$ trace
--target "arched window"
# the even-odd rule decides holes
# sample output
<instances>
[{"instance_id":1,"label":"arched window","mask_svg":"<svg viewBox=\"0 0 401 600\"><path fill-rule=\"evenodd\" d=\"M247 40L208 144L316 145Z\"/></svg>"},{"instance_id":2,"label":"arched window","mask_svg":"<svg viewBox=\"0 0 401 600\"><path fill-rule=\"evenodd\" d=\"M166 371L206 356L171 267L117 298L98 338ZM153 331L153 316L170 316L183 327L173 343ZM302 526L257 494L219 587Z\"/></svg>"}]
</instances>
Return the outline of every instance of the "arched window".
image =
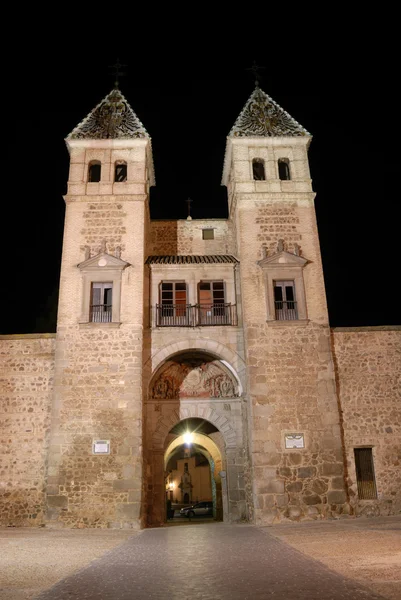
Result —
<instances>
[{"instance_id":1,"label":"arched window","mask_svg":"<svg viewBox=\"0 0 401 600\"><path fill-rule=\"evenodd\" d=\"M256 158L252 160L253 174L253 179L256 180L265 180L265 173L264 162L262 159Z\"/></svg>"},{"instance_id":2,"label":"arched window","mask_svg":"<svg viewBox=\"0 0 401 600\"><path fill-rule=\"evenodd\" d=\"M117 182L123 182L127 181L127 165L125 162L119 161L115 163L115 168L114 181Z\"/></svg>"},{"instance_id":3,"label":"arched window","mask_svg":"<svg viewBox=\"0 0 401 600\"><path fill-rule=\"evenodd\" d=\"M280 158L278 161L279 179L282 180L289 180L292 178L290 177L289 160L286 158Z\"/></svg>"},{"instance_id":4,"label":"arched window","mask_svg":"<svg viewBox=\"0 0 401 600\"><path fill-rule=\"evenodd\" d=\"M94 160L89 163L88 176L88 181L91 182L100 182L101 176L101 165L100 161Z\"/></svg>"}]
</instances>

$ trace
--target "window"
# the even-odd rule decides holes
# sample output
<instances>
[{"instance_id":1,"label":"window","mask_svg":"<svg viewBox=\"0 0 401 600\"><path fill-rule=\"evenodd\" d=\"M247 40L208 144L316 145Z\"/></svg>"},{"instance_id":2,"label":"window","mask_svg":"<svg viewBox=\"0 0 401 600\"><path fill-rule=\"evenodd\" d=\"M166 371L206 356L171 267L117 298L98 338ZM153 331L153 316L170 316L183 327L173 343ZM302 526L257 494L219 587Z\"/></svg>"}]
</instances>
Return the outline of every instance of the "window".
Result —
<instances>
[{"instance_id":1,"label":"window","mask_svg":"<svg viewBox=\"0 0 401 600\"><path fill-rule=\"evenodd\" d=\"M202 232L202 237L205 241L206 240L214 239L214 229L203 229Z\"/></svg>"},{"instance_id":2,"label":"window","mask_svg":"<svg viewBox=\"0 0 401 600\"><path fill-rule=\"evenodd\" d=\"M264 162L262 159L256 158L252 160L253 174L253 179L256 180L265 180L265 171Z\"/></svg>"},{"instance_id":3,"label":"window","mask_svg":"<svg viewBox=\"0 0 401 600\"><path fill-rule=\"evenodd\" d=\"M289 180L291 179L290 174L289 163L288 159L284 158L282 158L278 160L278 164L279 178L281 180Z\"/></svg>"},{"instance_id":4,"label":"window","mask_svg":"<svg viewBox=\"0 0 401 600\"><path fill-rule=\"evenodd\" d=\"M126 182L127 180L127 164L124 162L117 162L115 165L115 170L114 181L117 182Z\"/></svg>"},{"instance_id":5,"label":"window","mask_svg":"<svg viewBox=\"0 0 401 600\"><path fill-rule=\"evenodd\" d=\"M89 164L88 177L88 181L91 182L100 182L101 176L101 165L100 161L93 161Z\"/></svg>"},{"instance_id":6,"label":"window","mask_svg":"<svg viewBox=\"0 0 401 600\"><path fill-rule=\"evenodd\" d=\"M297 313L297 309L295 297L295 288L294 281L274 281L274 299L276 320L295 320L298 318Z\"/></svg>"},{"instance_id":7,"label":"window","mask_svg":"<svg viewBox=\"0 0 401 600\"><path fill-rule=\"evenodd\" d=\"M283 241L279 240L276 253L270 256L266 256L258 262L263 272L265 287L267 321L280 326L292 324L308 324L307 309L303 271L309 261L298 253L291 253L283 250Z\"/></svg>"},{"instance_id":8,"label":"window","mask_svg":"<svg viewBox=\"0 0 401 600\"><path fill-rule=\"evenodd\" d=\"M374 471L372 448L355 448L354 451L356 472L358 495L360 499L377 499L377 494Z\"/></svg>"},{"instance_id":9,"label":"window","mask_svg":"<svg viewBox=\"0 0 401 600\"><path fill-rule=\"evenodd\" d=\"M112 321L112 291L113 283L95 283L92 283L90 313L90 321L99 323L110 322Z\"/></svg>"},{"instance_id":10,"label":"window","mask_svg":"<svg viewBox=\"0 0 401 600\"><path fill-rule=\"evenodd\" d=\"M187 287L185 282L162 282L160 289L160 309L158 312L158 324L166 326L184 326L189 325L190 311L187 305Z\"/></svg>"},{"instance_id":11,"label":"window","mask_svg":"<svg viewBox=\"0 0 401 600\"><path fill-rule=\"evenodd\" d=\"M201 281L198 286L199 306L199 320L201 325L207 325L230 324L231 320L231 314L230 307L225 302L225 289L223 281Z\"/></svg>"}]
</instances>

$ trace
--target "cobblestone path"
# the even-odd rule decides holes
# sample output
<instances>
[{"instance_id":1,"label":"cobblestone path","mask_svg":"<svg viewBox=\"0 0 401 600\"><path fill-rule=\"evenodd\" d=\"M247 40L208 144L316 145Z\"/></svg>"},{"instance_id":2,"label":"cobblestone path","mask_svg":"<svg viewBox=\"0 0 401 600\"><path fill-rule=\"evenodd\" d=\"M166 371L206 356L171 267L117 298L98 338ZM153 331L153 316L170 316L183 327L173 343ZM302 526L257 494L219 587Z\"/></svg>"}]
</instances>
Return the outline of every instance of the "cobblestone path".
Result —
<instances>
[{"instance_id":1,"label":"cobblestone path","mask_svg":"<svg viewBox=\"0 0 401 600\"><path fill-rule=\"evenodd\" d=\"M144 530L73 576L67 578L39 596L40 600L197 600L374 600L381 598L358 584L331 571L319 563L303 555L270 535L268 530L245 525L205 524Z\"/></svg>"}]
</instances>

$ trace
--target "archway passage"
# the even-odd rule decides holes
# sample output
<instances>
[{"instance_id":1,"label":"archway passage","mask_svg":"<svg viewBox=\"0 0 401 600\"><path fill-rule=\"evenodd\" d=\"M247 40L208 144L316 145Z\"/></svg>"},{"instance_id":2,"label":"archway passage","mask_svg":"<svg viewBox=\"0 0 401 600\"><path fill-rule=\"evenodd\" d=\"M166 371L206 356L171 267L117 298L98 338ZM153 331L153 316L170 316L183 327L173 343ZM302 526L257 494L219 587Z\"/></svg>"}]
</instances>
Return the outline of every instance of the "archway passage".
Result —
<instances>
[{"instance_id":1,"label":"archway passage","mask_svg":"<svg viewBox=\"0 0 401 600\"><path fill-rule=\"evenodd\" d=\"M223 470L225 462L224 451L222 447L223 438L215 426L201 419L192 418L181 421L169 433L169 442L164 455L166 494L166 520L178 522L189 517L196 518L206 518L223 521L224 507L227 508L225 484L223 482L225 474Z\"/></svg>"},{"instance_id":2,"label":"archway passage","mask_svg":"<svg viewBox=\"0 0 401 600\"><path fill-rule=\"evenodd\" d=\"M202 460L207 459L211 491L198 489L198 498L212 495L214 518L230 521L240 521L247 518L247 506L245 496L247 464L247 454L245 446L246 428L246 408L242 399L243 388L237 372L228 362L204 351L188 350L168 356L153 374L149 382L144 419L145 424L144 463L146 478L144 492L144 501L147 526L163 526L166 521L167 500L177 500L176 504L196 501L196 495L186 480L181 482L185 461L180 464L180 469L166 468L170 456L180 446L180 452L185 450L186 441L183 436L188 431L198 437L192 441L194 456L200 470ZM167 481L168 471L180 471L179 480ZM176 493L165 486L170 483L177 486Z\"/></svg>"}]
</instances>

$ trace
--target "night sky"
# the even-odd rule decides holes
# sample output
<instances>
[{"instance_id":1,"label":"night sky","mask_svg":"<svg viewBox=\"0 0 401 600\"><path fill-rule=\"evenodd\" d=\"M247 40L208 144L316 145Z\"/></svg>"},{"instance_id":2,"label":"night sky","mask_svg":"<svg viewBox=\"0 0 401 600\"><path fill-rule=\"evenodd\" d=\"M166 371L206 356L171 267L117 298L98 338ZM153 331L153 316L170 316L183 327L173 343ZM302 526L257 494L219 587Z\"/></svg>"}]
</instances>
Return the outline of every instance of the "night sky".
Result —
<instances>
[{"instance_id":1,"label":"night sky","mask_svg":"<svg viewBox=\"0 0 401 600\"><path fill-rule=\"evenodd\" d=\"M152 137L156 180L150 200L152 218L185 218L187 214L186 198L192 197L192 218L227 217L226 189L220 185L226 136L254 87L253 74L247 70L255 60L266 69L261 70L260 87L313 135L309 153L327 294L331 326L400 325L400 302L395 289L401 268L393 265L398 253L400 191L388 187L395 180L393 165L380 142L380 127L370 65L362 60L356 61L345 52L320 60L318 48L314 53L298 48L303 60L292 61L283 53L274 61L269 47L246 54L223 52L209 56L187 48L185 55L159 52L157 60L150 60L148 53L140 54L134 43L132 49L100 46L96 48L96 60L82 60L89 48L81 45L61 51L61 44L46 55L51 64L40 81L37 68L45 53L33 47L17 78L10 101L13 109L5 113L8 145L5 164L8 174L3 202L3 262L6 266L3 282L3 305L0 333L30 333L55 332L57 297L64 217L64 205L69 159L64 139L71 131L113 87L114 79L110 66L119 57L126 75L120 78L120 89Z\"/></svg>"}]
</instances>

